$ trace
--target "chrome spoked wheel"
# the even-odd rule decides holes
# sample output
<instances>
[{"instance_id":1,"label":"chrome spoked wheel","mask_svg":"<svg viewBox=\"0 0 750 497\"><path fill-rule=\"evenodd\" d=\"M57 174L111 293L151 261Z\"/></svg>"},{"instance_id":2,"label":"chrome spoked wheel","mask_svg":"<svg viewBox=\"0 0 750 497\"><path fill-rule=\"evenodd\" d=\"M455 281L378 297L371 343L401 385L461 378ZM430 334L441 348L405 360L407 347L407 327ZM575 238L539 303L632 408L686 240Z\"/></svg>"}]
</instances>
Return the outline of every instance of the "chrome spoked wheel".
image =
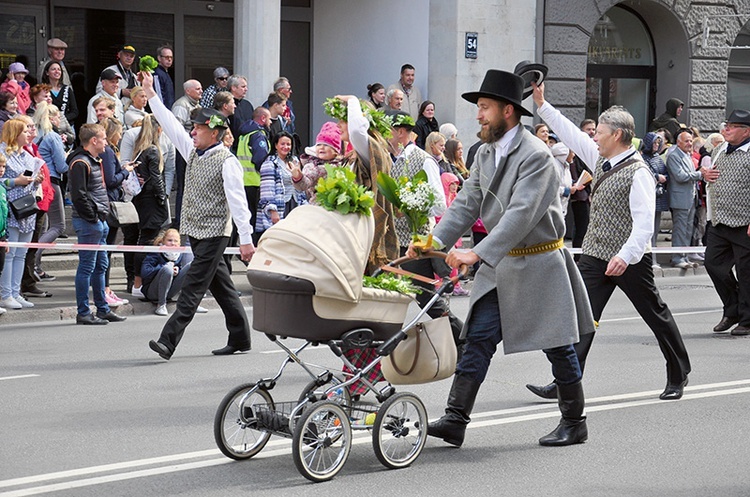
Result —
<instances>
[{"instance_id":1,"label":"chrome spoked wheel","mask_svg":"<svg viewBox=\"0 0 750 497\"><path fill-rule=\"evenodd\" d=\"M427 415L425 407L419 398L409 393L397 393L386 400L381 406L377 413L373 427L373 445L376 456L383 465L392 469L407 467L418 458L426 442L427 434Z\"/></svg>"},{"instance_id":2,"label":"chrome spoked wheel","mask_svg":"<svg viewBox=\"0 0 750 497\"><path fill-rule=\"evenodd\" d=\"M339 404L333 401L325 400L316 403L302 413L295 427L293 441L293 455L295 464L299 472L308 479L314 482L320 482L332 479L343 467L348 457L352 443L352 433L349 417Z\"/></svg>"},{"instance_id":3,"label":"chrome spoked wheel","mask_svg":"<svg viewBox=\"0 0 750 497\"><path fill-rule=\"evenodd\" d=\"M258 428L255 406L261 404L273 409L273 399L268 391L253 383L240 385L229 392L220 403L214 421L214 434L216 442L221 452L228 457L237 460L249 459L255 455L263 449L271 436L270 432Z\"/></svg>"}]
</instances>

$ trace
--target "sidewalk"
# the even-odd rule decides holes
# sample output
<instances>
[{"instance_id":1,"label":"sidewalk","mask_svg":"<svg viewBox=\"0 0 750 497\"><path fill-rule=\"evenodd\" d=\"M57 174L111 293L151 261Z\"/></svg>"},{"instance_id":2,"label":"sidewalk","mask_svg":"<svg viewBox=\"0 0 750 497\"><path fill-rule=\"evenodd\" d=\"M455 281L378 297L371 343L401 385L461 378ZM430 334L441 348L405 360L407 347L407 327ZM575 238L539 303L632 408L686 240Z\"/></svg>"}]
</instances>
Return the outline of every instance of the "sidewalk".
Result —
<instances>
[{"instance_id":1,"label":"sidewalk","mask_svg":"<svg viewBox=\"0 0 750 497\"><path fill-rule=\"evenodd\" d=\"M44 270L57 278L55 281L38 283L39 288L52 294L52 297L27 299L36 304L34 308L15 310L8 309L6 313L0 317L0 325L35 322L68 321L75 320L76 314L74 279L79 256L75 253L54 253L48 252L43 255L42 264ZM115 253L111 262L110 283L113 290L119 297L129 299L129 303L114 309L116 313L126 316L152 314L156 307L154 303L142 301L126 293L126 279L122 253ZM236 258L233 262L233 271L232 278L236 288L241 294L241 299L245 307L252 306L252 288L246 277L246 267ZM669 267L669 254L658 254L658 261L663 267L654 271L656 278L666 277L706 275L705 267L701 267L686 270ZM219 306L211 296L204 298L201 305L215 312L220 312ZM75 237L57 241L60 243L75 243ZM659 240L658 247L668 247L670 242ZM169 303L168 308L171 314L174 310L175 303Z\"/></svg>"}]
</instances>

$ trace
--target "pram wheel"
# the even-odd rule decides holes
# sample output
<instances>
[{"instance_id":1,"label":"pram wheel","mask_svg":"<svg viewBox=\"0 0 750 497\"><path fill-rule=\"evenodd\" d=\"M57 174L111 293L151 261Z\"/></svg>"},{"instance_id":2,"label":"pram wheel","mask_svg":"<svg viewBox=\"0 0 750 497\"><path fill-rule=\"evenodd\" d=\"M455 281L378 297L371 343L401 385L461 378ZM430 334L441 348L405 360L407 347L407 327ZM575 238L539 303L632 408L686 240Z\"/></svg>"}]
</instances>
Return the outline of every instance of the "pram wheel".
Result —
<instances>
[{"instance_id":1,"label":"pram wheel","mask_svg":"<svg viewBox=\"0 0 750 497\"><path fill-rule=\"evenodd\" d=\"M242 460L251 458L263 449L271 436L270 432L258 428L254 406L261 404L273 409L273 400L269 392L255 383L239 385L229 392L220 403L214 421L214 434L216 442L221 452L228 457L237 460Z\"/></svg>"},{"instance_id":2,"label":"pram wheel","mask_svg":"<svg viewBox=\"0 0 750 497\"><path fill-rule=\"evenodd\" d=\"M334 401L324 400L316 403L302 413L295 427L292 446L295 465L300 473L310 481L319 482L330 480L341 470L347 460L352 444L352 437L351 424L348 416L340 405Z\"/></svg>"},{"instance_id":3,"label":"pram wheel","mask_svg":"<svg viewBox=\"0 0 750 497\"><path fill-rule=\"evenodd\" d=\"M406 467L416 460L425 445L427 436L427 415L425 407L419 398L410 393L397 393L386 400L381 406L376 415L373 428L373 446L375 454L381 463L388 468L395 469Z\"/></svg>"}]
</instances>

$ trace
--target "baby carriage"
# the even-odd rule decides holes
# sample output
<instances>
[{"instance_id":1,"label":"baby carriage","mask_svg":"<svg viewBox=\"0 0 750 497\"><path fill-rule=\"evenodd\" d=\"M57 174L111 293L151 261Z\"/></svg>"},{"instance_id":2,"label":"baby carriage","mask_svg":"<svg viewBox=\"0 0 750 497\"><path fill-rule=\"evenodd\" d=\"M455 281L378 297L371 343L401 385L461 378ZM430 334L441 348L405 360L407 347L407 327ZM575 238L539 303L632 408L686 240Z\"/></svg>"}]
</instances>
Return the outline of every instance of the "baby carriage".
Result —
<instances>
[{"instance_id":1,"label":"baby carriage","mask_svg":"<svg viewBox=\"0 0 750 497\"><path fill-rule=\"evenodd\" d=\"M266 231L248 268L248 278L253 287L253 329L263 333L287 354L276 374L272 377L241 385L230 391L221 402L215 417L214 433L217 444L223 454L235 460L249 459L261 451L273 434L292 439L293 462L301 474L313 482L330 480L343 468L352 447L354 430L371 430L374 451L380 462L388 468L406 468L418 458L426 442L427 414L422 401L414 394L396 391L390 383L378 388L368 377L383 357L389 355L406 336L405 332L420 320L440 295L452 291L452 281L446 279L427 307L403 326L412 298L397 292L363 287L363 275L374 229L373 217L354 214L343 215L308 205L293 210L285 220ZM297 400L280 402L273 399L271 392L287 366L295 362L311 377ZM305 348L325 344L352 372L344 376L304 360L300 355ZM376 358L357 368L344 354L346 349L376 349ZM374 395L377 402L354 401L347 387L361 381ZM293 349L281 342L285 338L303 339L305 343ZM394 267L408 259L403 258L391 263Z\"/></svg>"}]
</instances>

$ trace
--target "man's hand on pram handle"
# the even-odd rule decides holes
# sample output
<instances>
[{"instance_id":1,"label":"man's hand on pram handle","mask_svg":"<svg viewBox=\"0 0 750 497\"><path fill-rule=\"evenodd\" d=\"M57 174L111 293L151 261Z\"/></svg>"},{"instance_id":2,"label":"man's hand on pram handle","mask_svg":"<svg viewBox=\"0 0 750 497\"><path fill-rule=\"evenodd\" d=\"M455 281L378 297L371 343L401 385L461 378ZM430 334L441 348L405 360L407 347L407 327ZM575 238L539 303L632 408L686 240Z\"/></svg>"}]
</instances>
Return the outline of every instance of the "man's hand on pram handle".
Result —
<instances>
[{"instance_id":1,"label":"man's hand on pram handle","mask_svg":"<svg viewBox=\"0 0 750 497\"><path fill-rule=\"evenodd\" d=\"M455 268L459 268L463 265L467 266L471 266L480 260L479 256L471 250L465 249L452 249L448 254L445 260L448 265Z\"/></svg>"},{"instance_id":2,"label":"man's hand on pram handle","mask_svg":"<svg viewBox=\"0 0 750 497\"><path fill-rule=\"evenodd\" d=\"M255 246L251 243L246 244L241 244L239 247L240 255L240 259L243 261L249 262L252 258L255 251Z\"/></svg>"}]
</instances>

